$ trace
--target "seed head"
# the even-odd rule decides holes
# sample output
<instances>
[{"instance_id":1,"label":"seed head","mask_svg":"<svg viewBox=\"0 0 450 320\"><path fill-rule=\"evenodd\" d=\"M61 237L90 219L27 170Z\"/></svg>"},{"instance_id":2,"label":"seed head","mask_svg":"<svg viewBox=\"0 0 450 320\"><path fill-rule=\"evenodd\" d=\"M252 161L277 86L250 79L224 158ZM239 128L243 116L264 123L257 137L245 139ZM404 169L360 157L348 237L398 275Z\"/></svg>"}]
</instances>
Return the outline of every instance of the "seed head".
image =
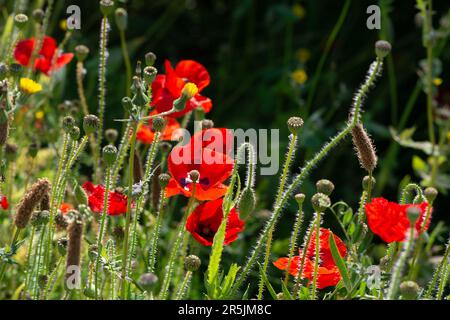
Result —
<instances>
[{"instance_id":1,"label":"seed head","mask_svg":"<svg viewBox=\"0 0 450 320\"><path fill-rule=\"evenodd\" d=\"M166 124L166 120L162 117L161 116L157 116L153 118L152 119L152 128L157 132L162 132L164 129Z\"/></svg>"},{"instance_id":2,"label":"seed head","mask_svg":"<svg viewBox=\"0 0 450 320\"><path fill-rule=\"evenodd\" d=\"M43 20L45 15L44 11L41 9L36 9L32 12L32 16L34 20L38 23L42 23Z\"/></svg>"},{"instance_id":3,"label":"seed head","mask_svg":"<svg viewBox=\"0 0 450 320\"><path fill-rule=\"evenodd\" d=\"M155 62L157 57L156 56L153 52L149 52L145 54L145 61L147 66L153 66Z\"/></svg>"},{"instance_id":4,"label":"seed head","mask_svg":"<svg viewBox=\"0 0 450 320\"><path fill-rule=\"evenodd\" d=\"M156 68L152 66L146 66L143 71L144 79L147 84L148 85L149 85L153 82L157 75L157 71L158 72Z\"/></svg>"},{"instance_id":5,"label":"seed head","mask_svg":"<svg viewBox=\"0 0 450 320\"><path fill-rule=\"evenodd\" d=\"M400 284L400 292L403 299L408 300L415 300L418 296L420 289L419 285L416 282L412 281L405 281Z\"/></svg>"},{"instance_id":6,"label":"seed head","mask_svg":"<svg viewBox=\"0 0 450 320\"><path fill-rule=\"evenodd\" d=\"M388 41L380 40L375 43L375 52L378 58L382 59L386 57L390 52L392 47L391 48L391 44Z\"/></svg>"},{"instance_id":7,"label":"seed head","mask_svg":"<svg viewBox=\"0 0 450 320\"><path fill-rule=\"evenodd\" d=\"M78 61L83 62L87 57L90 51L88 47L84 45L77 45L75 48L75 54Z\"/></svg>"},{"instance_id":8,"label":"seed head","mask_svg":"<svg viewBox=\"0 0 450 320\"><path fill-rule=\"evenodd\" d=\"M304 122L302 118L298 117L290 117L287 122L287 124L288 128L293 135L297 135L298 134L301 127L303 126Z\"/></svg>"},{"instance_id":9,"label":"seed head","mask_svg":"<svg viewBox=\"0 0 450 320\"><path fill-rule=\"evenodd\" d=\"M425 198L426 198L428 203L431 204L433 203L436 198L438 194L438 192L436 188L431 187L427 187L424 191Z\"/></svg>"},{"instance_id":10,"label":"seed head","mask_svg":"<svg viewBox=\"0 0 450 320\"><path fill-rule=\"evenodd\" d=\"M86 134L88 135L93 133L97 131L100 125L100 121L98 117L94 115L90 114L88 115L86 115L83 120L83 128Z\"/></svg>"},{"instance_id":11,"label":"seed head","mask_svg":"<svg viewBox=\"0 0 450 320\"><path fill-rule=\"evenodd\" d=\"M114 8L114 2L111 0L101 0L100 3L100 9L102 13L105 17L109 16L113 12Z\"/></svg>"},{"instance_id":12,"label":"seed head","mask_svg":"<svg viewBox=\"0 0 450 320\"><path fill-rule=\"evenodd\" d=\"M63 118L62 125L63 129L65 133L70 133L72 129L75 125L76 124L74 118L71 116L67 116Z\"/></svg>"},{"instance_id":13,"label":"seed head","mask_svg":"<svg viewBox=\"0 0 450 320\"><path fill-rule=\"evenodd\" d=\"M377 160L378 160L376 155L375 148L371 140L363 126L359 122L352 130L352 139L360 164L362 168L369 172L373 172L377 164Z\"/></svg>"},{"instance_id":14,"label":"seed head","mask_svg":"<svg viewBox=\"0 0 450 320\"><path fill-rule=\"evenodd\" d=\"M372 176L365 176L362 182L363 190L368 191L370 186L372 189L376 182L376 179Z\"/></svg>"},{"instance_id":15,"label":"seed head","mask_svg":"<svg viewBox=\"0 0 450 320\"><path fill-rule=\"evenodd\" d=\"M294 197L296 201L299 206L303 206L302 205L304 202L305 198L305 194L301 193L297 194Z\"/></svg>"},{"instance_id":16,"label":"seed head","mask_svg":"<svg viewBox=\"0 0 450 320\"><path fill-rule=\"evenodd\" d=\"M313 205L314 210L319 213L323 212L328 208L331 206L331 202L330 198L326 195L322 193L316 193L311 199L312 207Z\"/></svg>"},{"instance_id":17,"label":"seed head","mask_svg":"<svg viewBox=\"0 0 450 320\"><path fill-rule=\"evenodd\" d=\"M171 178L171 176L170 175L166 173L163 173L159 175L158 180L159 178L159 183L161 187L161 188L165 188L168 184Z\"/></svg>"},{"instance_id":18,"label":"seed head","mask_svg":"<svg viewBox=\"0 0 450 320\"><path fill-rule=\"evenodd\" d=\"M119 30L121 31L125 31L127 27L128 21L128 16L127 11L123 8L117 8L115 12L115 18L116 24Z\"/></svg>"},{"instance_id":19,"label":"seed head","mask_svg":"<svg viewBox=\"0 0 450 320\"><path fill-rule=\"evenodd\" d=\"M112 128L105 130L105 137L109 144L114 144L118 137L118 131L115 129Z\"/></svg>"},{"instance_id":20,"label":"seed head","mask_svg":"<svg viewBox=\"0 0 450 320\"><path fill-rule=\"evenodd\" d=\"M407 209L407 216L410 222L411 226L414 226L416 222L419 218L421 214L421 213L420 209L416 206L412 206Z\"/></svg>"},{"instance_id":21,"label":"seed head","mask_svg":"<svg viewBox=\"0 0 450 320\"><path fill-rule=\"evenodd\" d=\"M193 272L198 270L199 269L201 265L201 261L199 257L195 255L190 255L185 258L185 268L189 271Z\"/></svg>"},{"instance_id":22,"label":"seed head","mask_svg":"<svg viewBox=\"0 0 450 320\"><path fill-rule=\"evenodd\" d=\"M117 153L117 148L113 145L108 145L104 147L102 152L103 156L103 159L107 165L108 166L109 166L113 165L116 159Z\"/></svg>"},{"instance_id":23,"label":"seed head","mask_svg":"<svg viewBox=\"0 0 450 320\"><path fill-rule=\"evenodd\" d=\"M152 290L157 283L158 281L158 277L153 273L144 273L146 274L142 274L139 279L139 283L145 290L150 291Z\"/></svg>"},{"instance_id":24,"label":"seed head","mask_svg":"<svg viewBox=\"0 0 450 320\"><path fill-rule=\"evenodd\" d=\"M333 183L329 180L325 179L318 180L316 184L317 192L322 193L329 196L333 191L335 187Z\"/></svg>"},{"instance_id":25,"label":"seed head","mask_svg":"<svg viewBox=\"0 0 450 320\"><path fill-rule=\"evenodd\" d=\"M70 131L70 136L73 141L77 141L80 137L80 132L81 132L79 127L77 126L73 126Z\"/></svg>"},{"instance_id":26,"label":"seed head","mask_svg":"<svg viewBox=\"0 0 450 320\"><path fill-rule=\"evenodd\" d=\"M17 27L22 30L26 25L28 21L28 16L24 14L20 13L14 17L14 22Z\"/></svg>"},{"instance_id":27,"label":"seed head","mask_svg":"<svg viewBox=\"0 0 450 320\"><path fill-rule=\"evenodd\" d=\"M31 220L31 224L34 226L41 226L45 225L49 222L50 218L50 214L49 211L45 210L41 210L43 211L35 211L32 215Z\"/></svg>"},{"instance_id":28,"label":"seed head","mask_svg":"<svg viewBox=\"0 0 450 320\"><path fill-rule=\"evenodd\" d=\"M191 178L192 182L197 183L199 180L200 174L198 170L192 170L188 173L190 180Z\"/></svg>"}]
</instances>

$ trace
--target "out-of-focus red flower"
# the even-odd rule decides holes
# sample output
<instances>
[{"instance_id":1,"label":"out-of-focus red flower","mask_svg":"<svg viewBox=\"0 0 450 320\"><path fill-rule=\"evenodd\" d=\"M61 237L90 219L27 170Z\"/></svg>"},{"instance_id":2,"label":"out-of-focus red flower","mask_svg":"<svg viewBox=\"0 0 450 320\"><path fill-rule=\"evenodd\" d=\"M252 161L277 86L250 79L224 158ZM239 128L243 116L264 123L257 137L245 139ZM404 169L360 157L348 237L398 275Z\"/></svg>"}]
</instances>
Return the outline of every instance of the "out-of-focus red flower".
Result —
<instances>
[{"instance_id":1,"label":"out-of-focus red flower","mask_svg":"<svg viewBox=\"0 0 450 320\"><path fill-rule=\"evenodd\" d=\"M74 209L73 205L72 205L68 203L62 203L60 207L60 211L65 214L69 212L70 210Z\"/></svg>"},{"instance_id":2,"label":"out-of-focus red flower","mask_svg":"<svg viewBox=\"0 0 450 320\"><path fill-rule=\"evenodd\" d=\"M181 136L181 134L177 134L177 130L181 126L175 118L168 117L164 117L166 121L166 125L161 135L161 141L174 141L178 140ZM148 125L142 124L138 130L137 135L138 140L145 144L152 144L155 134L155 132L152 127L152 119L149 118ZM158 112L154 111L149 115L154 115Z\"/></svg>"},{"instance_id":3,"label":"out-of-focus red flower","mask_svg":"<svg viewBox=\"0 0 450 320\"><path fill-rule=\"evenodd\" d=\"M395 242L400 242L405 240L406 233L410 225L410 223L407 217L407 209L412 206L416 206L420 209L421 213L420 217L416 223L415 228L418 233L421 231L421 227L425 220L428 206L428 203L424 202L418 205L408 204L400 204L393 202L391 202L383 198L374 198L370 203L365 204L365 209L369 228L383 240L388 243ZM428 228L431 218L432 209L431 207L430 216L425 225L425 230Z\"/></svg>"},{"instance_id":4,"label":"out-of-focus red flower","mask_svg":"<svg viewBox=\"0 0 450 320\"><path fill-rule=\"evenodd\" d=\"M206 246L211 246L215 235L223 219L223 211L222 206L223 202L223 198L203 203L198 206L189 216L186 223L186 228L198 242ZM237 211L233 207L228 216L224 244L227 245L231 243L237 239L239 233L244 230L244 222L240 219Z\"/></svg>"},{"instance_id":5,"label":"out-of-focus red flower","mask_svg":"<svg viewBox=\"0 0 450 320\"><path fill-rule=\"evenodd\" d=\"M189 142L194 149L199 148L207 148L213 150L217 152L226 154L227 156L231 157L234 146L234 137L233 133L230 129L224 128L210 128L199 131L194 134Z\"/></svg>"},{"instance_id":6,"label":"out-of-focus red flower","mask_svg":"<svg viewBox=\"0 0 450 320\"><path fill-rule=\"evenodd\" d=\"M59 54L57 52L57 45L56 40L49 36L45 36L42 43L42 46L34 63L34 70L39 70L46 75L49 75L50 71L57 70L70 62L73 57L73 53L65 53ZM27 66L29 65L36 41L33 37L25 40L19 41L16 46L14 52L14 56L17 62L23 66ZM58 54L56 57L55 54Z\"/></svg>"},{"instance_id":7,"label":"out-of-focus red flower","mask_svg":"<svg viewBox=\"0 0 450 320\"><path fill-rule=\"evenodd\" d=\"M317 288L322 289L331 286L335 286L340 281L341 277L339 270L336 265L332 256L329 242L329 238L331 231L322 227L320 230L320 247L319 251L320 255L320 259L318 271L317 284ZM305 261L302 272L302 278L306 278L312 281L314 276L314 267L315 251L316 235L314 230L310 243L306 251ZM290 274L296 277L298 274L300 269L302 258L302 250L299 250L299 255L292 258L289 270ZM340 238L333 234L339 253L344 258L348 250ZM288 267L289 257L283 257L274 262L275 267L281 270L286 270Z\"/></svg>"},{"instance_id":8,"label":"out-of-focus red flower","mask_svg":"<svg viewBox=\"0 0 450 320\"><path fill-rule=\"evenodd\" d=\"M210 82L210 77L208 72L204 66L197 62L192 60L181 60L174 69L167 59L165 62L166 75L158 75L152 83L152 94L153 94L151 106L155 107L158 113L164 112L172 109L174 100L180 97L184 85L188 82L194 83L198 88L199 92L187 102L185 109L181 111L170 114L170 117L179 117L198 107L202 107L205 113L209 112L212 106L212 103L210 99L201 95L200 93Z\"/></svg>"},{"instance_id":9,"label":"out-of-focus red flower","mask_svg":"<svg viewBox=\"0 0 450 320\"><path fill-rule=\"evenodd\" d=\"M6 196L4 195L0 195L0 205L3 210L7 210L9 208L9 204Z\"/></svg>"},{"instance_id":10,"label":"out-of-focus red flower","mask_svg":"<svg viewBox=\"0 0 450 320\"><path fill-rule=\"evenodd\" d=\"M93 212L99 213L103 212L104 199L105 187L101 185L94 186L89 180L83 184L83 188L86 192L88 196L88 204L90 208ZM117 191L109 191L108 199L108 203L107 214L113 216L121 215L126 213L127 207L127 196Z\"/></svg>"},{"instance_id":11,"label":"out-of-focus red flower","mask_svg":"<svg viewBox=\"0 0 450 320\"><path fill-rule=\"evenodd\" d=\"M227 187L223 182L230 177L233 169L234 161L226 155L207 148L204 149L198 148L193 149L189 143L183 146L177 146L173 148L168 158L168 170L172 177L166 189L166 196L169 197L180 194L190 197L192 192L193 184L188 175L190 171L197 170L200 174L198 183L196 185L195 194L195 198L200 201L211 200L215 200L221 197L226 193Z\"/></svg>"}]
</instances>

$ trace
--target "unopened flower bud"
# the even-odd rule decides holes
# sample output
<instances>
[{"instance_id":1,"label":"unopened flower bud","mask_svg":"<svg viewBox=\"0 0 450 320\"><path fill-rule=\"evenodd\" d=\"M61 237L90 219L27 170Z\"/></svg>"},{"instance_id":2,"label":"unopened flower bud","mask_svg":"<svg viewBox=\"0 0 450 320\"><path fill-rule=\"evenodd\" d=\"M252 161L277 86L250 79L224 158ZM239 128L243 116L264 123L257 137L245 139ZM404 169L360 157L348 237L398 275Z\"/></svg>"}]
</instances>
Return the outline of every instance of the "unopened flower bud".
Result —
<instances>
[{"instance_id":1,"label":"unopened flower bud","mask_svg":"<svg viewBox=\"0 0 450 320\"><path fill-rule=\"evenodd\" d=\"M36 9L32 12L32 16L34 20L38 23L42 23L43 20L45 15L44 11L41 9Z\"/></svg>"},{"instance_id":2,"label":"unopened flower bud","mask_svg":"<svg viewBox=\"0 0 450 320\"><path fill-rule=\"evenodd\" d=\"M164 118L160 116L155 116L157 117L152 118L152 128L157 132L161 132L163 131L166 124L166 122Z\"/></svg>"},{"instance_id":3,"label":"unopened flower bud","mask_svg":"<svg viewBox=\"0 0 450 320\"><path fill-rule=\"evenodd\" d=\"M115 129L112 128L105 130L105 137L109 144L114 144L118 137L118 131Z\"/></svg>"},{"instance_id":4,"label":"unopened flower bud","mask_svg":"<svg viewBox=\"0 0 450 320\"><path fill-rule=\"evenodd\" d=\"M90 114L84 117L83 124L83 128L87 136L88 135L94 133L98 130L100 125L100 121L98 117L94 115Z\"/></svg>"},{"instance_id":5,"label":"unopened flower bud","mask_svg":"<svg viewBox=\"0 0 450 320\"><path fill-rule=\"evenodd\" d=\"M421 213L420 209L416 206L412 206L407 209L407 216L410 222L411 226L414 226L416 222L419 218L421 214Z\"/></svg>"},{"instance_id":6,"label":"unopened flower bud","mask_svg":"<svg viewBox=\"0 0 450 320\"><path fill-rule=\"evenodd\" d=\"M153 66L155 62L157 57L156 56L153 52L149 52L145 54L145 61L147 66Z\"/></svg>"},{"instance_id":7,"label":"unopened flower bud","mask_svg":"<svg viewBox=\"0 0 450 320\"><path fill-rule=\"evenodd\" d=\"M64 131L64 132L69 133L75 125L75 121L73 117L71 116L67 116L63 118L62 126Z\"/></svg>"},{"instance_id":8,"label":"unopened flower bud","mask_svg":"<svg viewBox=\"0 0 450 320\"><path fill-rule=\"evenodd\" d=\"M326 195L322 193L317 193L311 198L311 202L313 207L315 211L319 213L324 211L331 206L331 202L330 198Z\"/></svg>"},{"instance_id":9,"label":"unopened flower bud","mask_svg":"<svg viewBox=\"0 0 450 320\"><path fill-rule=\"evenodd\" d=\"M427 187L424 191L425 198L426 198L428 203L430 204L433 203L436 198L438 194L438 192L436 188L431 187Z\"/></svg>"},{"instance_id":10,"label":"unopened flower bud","mask_svg":"<svg viewBox=\"0 0 450 320\"><path fill-rule=\"evenodd\" d=\"M365 176L362 182L363 190L367 191L375 185L376 181L376 179L372 176Z\"/></svg>"},{"instance_id":11,"label":"unopened flower bud","mask_svg":"<svg viewBox=\"0 0 450 320\"><path fill-rule=\"evenodd\" d=\"M139 284L147 291L151 291L157 283L158 281L158 277L153 273L144 273L146 274L142 274L139 279Z\"/></svg>"},{"instance_id":12,"label":"unopened flower bud","mask_svg":"<svg viewBox=\"0 0 450 320\"><path fill-rule=\"evenodd\" d=\"M241 194L239 201L239 211L242 216L245 217L252 213L255 208L256 200L255 194L253 190L251 188L247 187L245 188L244 188Z\"/></svg>"},{"instance_id":13,"label":"unopened flower bud","mask_svg":"<svg viewBox=\"0 0 450 320\"><path fill-rule=\"evenodd\" d=\"M298 205L301 206L303 205L305 198L306 197L305 194L301 193L297 194L294 197Z\"/></svg>"},{"instance_id":14,"label":"unopened flower bud","mask_svg":"<svg viewBox=\"0 0 450 320\"><path fill-rule=\"evenodd\" d=\"M382 59L386 57L390 52L392 47L391 48L391 44L387 41L383 40L380 40L375 43L375 52L378 58Z\"/></svg>"},{"instance_id":15,"label":"unopened flower bud","mask_svg":"<svg viewBox=\"0 0 450 320\"><path fill-rule=\"evenodd\" d=\"M317 192L322 193L329 196L333 191L334 189L335 188L333 183L329 180L325 179L318 180L316 184Z\"/></svg>"},{"instance_id":16,"label":"unopened flower bud","mask_svg":"<svg viewBox=\"0 0 450 320\"><path fill-rule=\"evenodd\" d=\"M77 126L73 126L71 130L70 131L70 136L72 140L77 141L79 139L80 135L80 128Z\"/></svg>"},{"instance_id":17,"label":"unopened flower bud","mask_svg":"<svg viewBox=\"0 0 450 320\"><path fill-rule=\"evenodd\" d=\"M419 285L416 282L412 281L405 281L400 284L400 291L401 295L404 300L415 300L418 296L420 289Z\"/></svg>"},{"instance_id":18,"label":"unopened flower bud","mask_svg":"<svg viewBox=\"0 0 450 320\"><path fill-rule=\"evenodd\" d=\"M100 3L100 9L102 13L105 17L109 16L113 12L114 8L114 2L110 0L101 0Z\"/></svg>"},{"instance_id":19,"label":"unopened flower bud","mask_svg":"<svg viewBox=\"0 0 450 320\"><path fill-rule=\"evenodd\" d=\"M27 15L20 13L14 17L14 22L17 27L21 30L25 27L28 21L28 19Z\"/></svg>"},{"instance_id":20,"label":"unopened flower bud","mask_svg":"<svg viewBox=\"0 0 450 320\"><path fill-rule=\"evenodd\" d=\"M83 62L87 57L90 51L88 47L84 45L77 45L75 48L75 54L78 61Z\"/></svg>"},{"instance_id":21,"label":"unopened flower bud","mask_svg":"<svg viewBox=\"0 0 450 320\"><path fill-rule=\"evenodd\" d=\"M163 173L158 176L160 177L158 177L161 188L165 188L168 184L170 180L171 176L169 174Z\"/></svg>"},{"instance_id":22,"label":"unopened flower bud","mask_svg":"<svg viewBox=\"0 0 450 320\"><path fill-rule=\"evenodd\" d=\"M117 154L117 149L115 146L111 145L108 145L103 148L103 158L105 162L108 166L111 166L115 162Z\"/></svg>"},{"instance_id":23,"label":"unopened flower bud","mask_svg":"<svg viewBox=\"0 0 450 320\"><path fill-rule=\"evenodd\" d=\"M125 31L127 27L128 21L128 16L127 11L123 8L117 8L115 12L115 21L117 26L120 31Z\"/></svg>"},{"instance_id":24,"label":"unopened flower bud","mask_svg":"<svg viewBox=\"0 0 450 320\"><path fill-rule=\"evenodd\" d=\"M190 255L185 258L185 268L189 271L193 272L198 270L199 269L201 265L201 261L199 257L195 255Z\"/></svg>"},{"instance_id":25,"label":"unopened flower bud","mask_svg":"<svg viewBox=\"0 0 450 320\"><path fill-rule=\"evenodd\" d=\"M290 117L287 122L287 125L289 130L293 135L297 135L298 134L301 127L303 126L304 122L302 118L298 117Z\"/></svg>"},{"instance_id":26,"label":"unopened flower bud","mask_svg":"<svg viewBox=\"0 0 450 320\"><path fill-rule=\"evenodd\" d=\"M193 181L191 182L197 183L199 180L200 175L199 171L195 170L191 170L188 174L189 178Z\"/></svg>"}]
</instances>

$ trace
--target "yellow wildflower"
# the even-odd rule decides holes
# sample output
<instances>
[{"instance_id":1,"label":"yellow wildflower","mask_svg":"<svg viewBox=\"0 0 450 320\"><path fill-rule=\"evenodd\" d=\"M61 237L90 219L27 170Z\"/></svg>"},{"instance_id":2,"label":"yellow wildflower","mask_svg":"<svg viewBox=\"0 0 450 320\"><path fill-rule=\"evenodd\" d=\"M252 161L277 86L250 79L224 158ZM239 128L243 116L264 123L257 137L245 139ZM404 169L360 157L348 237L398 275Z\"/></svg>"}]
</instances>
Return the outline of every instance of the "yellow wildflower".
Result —
<instances>
[{"instance_id":1,"label":"yellow wildflower","mask_svg":"<svg viewBox=\"0 0 450 320\"><path fill-rule=\"evenodd\" d=\"M44 113L43 111L39 111L35 113L35 118L38 120L42 120L44 117Z\"/></svg>"},{"instance_id":2,"label":"yellow wildflower","mask_svg":"<svg viewBox=\"0 0 450 320\"><path fill-rule=\"evenodd\" d=\"M307 62L310 58L311 57L311 53L308 49L304 48L301 48L296 51L296 56L299 61L303 63Z\"/></svg>"},{"instance_id":3,"label":"yellow wildflower","mask_svg":"<svg viewBox=\"0 0 450 320\"><path fill-rule=\"evenodd\" d=\"M42 90L42 86L38 83L28 78L21 78L20 81L19 86L21 91L26 94L33 94L38 92Z\"/></svg>"},{"instance_id":4,"label":"yellow wildflower","mask_svg":"<svg viewBox=\"0 0 450 320\"><path fill-rule=\"evenodd\" d=\"M298 3L297 3L292 6L292 13L297 17L300 19L302 19L305 15L306 13L304 7Z\"/></svg>"},{"instance_id":5,"label":"yellow wildflower","mask_svg":"<svg viewBox=\"0 0 450 320\"><path fill-rule=\"evenodd\" d=\"M298 69L291 73L291 77L294 82L298 84L304 84L308 79L307 73L302 69Z\"/></svg>"},{"instance_id":6,"label":"yellow wildflower","mask_svg":"<svg viewBox=\"0 0 450 320\"><path fill-rule=\"evenodd\" d=\"M67 20L65 19L61 20L60 19L59 25L60 29L64 31L67 31Z\"/></svg>"},{"instance_id":7,"label":"yellow wildflower","mask_svg":"<svg viewBox=\"0 0 450 320\"><path fill-rule=\"evenodd\" d=\"M188 82L190 83L186 83L182 90L182 94L186 96L189 99L196 95L198 92L198 88L194 83Z\"/></svg>"},{"instance_id":8,"label":"yellow wildflower","mask_svg":"<svg viewBox=\"0 0 450 320\"><path fill-rule=\"evenodd\" d=\"M438 78L434 78L433 82L435 86L440 86L442 84L443 80L441 78L437 77Z\"/></svg>"}]
</instances>

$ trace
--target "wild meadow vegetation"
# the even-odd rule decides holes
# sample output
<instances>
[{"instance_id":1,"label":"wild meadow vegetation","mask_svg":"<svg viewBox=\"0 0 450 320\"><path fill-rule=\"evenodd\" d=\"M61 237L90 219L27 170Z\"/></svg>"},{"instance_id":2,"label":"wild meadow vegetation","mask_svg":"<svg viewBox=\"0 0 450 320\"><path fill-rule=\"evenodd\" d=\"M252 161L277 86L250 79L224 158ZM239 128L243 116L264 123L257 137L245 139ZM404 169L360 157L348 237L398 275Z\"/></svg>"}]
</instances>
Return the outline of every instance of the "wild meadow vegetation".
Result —
<instances>
[{"instance_id":1,"label":"wild meadow vegetation","mask_svg":"<svg viewBox=\"0 0 450 320\"><path fill-rule=\"evenodd\" d=\"M432 0L399 4L402 17L411 24L396 35L396 24L391 15L397 4L389 0L380 0L382 29L367 30L365 9L349 0L333 3L330 20L322 18L315 1L285 1L257 6L254 1L216 1L213 5L179 0L131 3L108 0L80 2L81 21L65 12L70 3L52 0L0 0L0 300L162 300L201 299L334 300L353 299L376 300L449 300L450 250L449 242L450 134L450 94L448 83L450 8L435 7ZM275 174L262 174L261 150L278 155L269 159L278 165ZM240 132L250 129L277 129L278 135L253 140ZM229 30L211 20L199 21L211 11L221 22L229 22ZM327 24L325 29L315 28L317 20Z\"/></svg>"}]
</instances>

